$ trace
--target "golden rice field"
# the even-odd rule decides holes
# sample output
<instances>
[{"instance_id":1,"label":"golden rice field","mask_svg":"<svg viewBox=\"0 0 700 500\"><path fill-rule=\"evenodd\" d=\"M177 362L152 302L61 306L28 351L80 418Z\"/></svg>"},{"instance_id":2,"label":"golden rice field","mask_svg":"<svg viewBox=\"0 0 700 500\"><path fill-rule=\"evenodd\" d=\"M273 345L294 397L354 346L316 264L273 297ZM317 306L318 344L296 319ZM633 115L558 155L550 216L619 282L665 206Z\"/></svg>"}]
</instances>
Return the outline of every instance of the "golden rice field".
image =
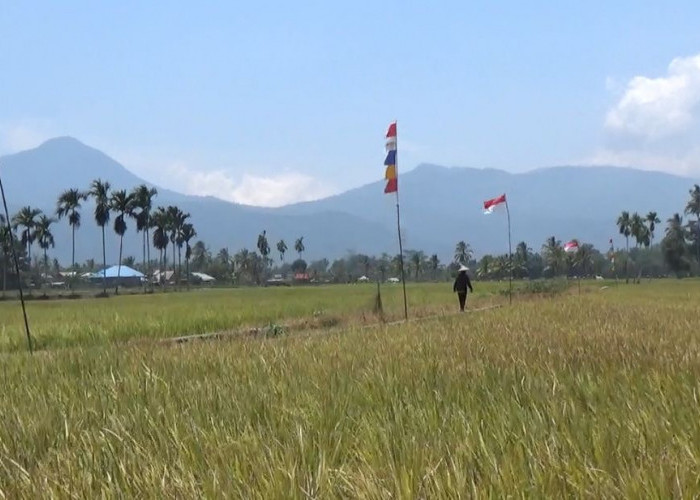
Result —
<instances>
[{"instance_id":1,"label":"golden rice field","mask_svg":"<svg viewBox=\"0 0 700 500\"><path fill-rule=\"evenodd\" d=\"M518 297L511 306L485 308L504 301L496 285L476 284L478 292L469 307L485 309L459 315L449 284L410 286L411 313L425 319L380 325L372 312L373 288L358 286L297 289L225 290L28 304L39 349L32 357L26 353L17 302L1 302L0 489L6 498L75 497L202 498L332 498L575 497L608 498L691 497L700 495L700 364L699 281L665 281L601 288L595 282L551 298ZM269 323L294 325L275 337L236 335L220 340L165 344L156 340L184 333L236 329ZM391 320L402 317L400 287L383 292L386 317Z\"/></svg>"}]
</instances>

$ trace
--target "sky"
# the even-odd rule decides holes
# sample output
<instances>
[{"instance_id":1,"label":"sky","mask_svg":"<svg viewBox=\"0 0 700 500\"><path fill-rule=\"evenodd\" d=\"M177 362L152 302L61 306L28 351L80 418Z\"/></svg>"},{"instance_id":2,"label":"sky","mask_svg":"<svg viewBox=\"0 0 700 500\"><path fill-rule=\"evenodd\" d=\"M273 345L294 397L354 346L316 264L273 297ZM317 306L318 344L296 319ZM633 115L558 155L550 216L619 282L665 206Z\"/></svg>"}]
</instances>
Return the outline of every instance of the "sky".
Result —
<instances>
[{"instance_id":1,"label":"sky","mask_svg":"<svg viewBox=\"0 0 700 500\"><path fill-rule=\"evenodd\" d=\"M617 165L664 171L700 179L700 29L700 1L589 1L585 2L457 1L254 2L0 1L0 156L31 148L50 138L69 135L101 150L149 182L189 194L211 195L242 203L272 206L327 196L383 178L384 134L389 123L397 119L399 175L423 162L449 166L496 168L516 172L557 165Z\"/></svg>"}]
</instances>

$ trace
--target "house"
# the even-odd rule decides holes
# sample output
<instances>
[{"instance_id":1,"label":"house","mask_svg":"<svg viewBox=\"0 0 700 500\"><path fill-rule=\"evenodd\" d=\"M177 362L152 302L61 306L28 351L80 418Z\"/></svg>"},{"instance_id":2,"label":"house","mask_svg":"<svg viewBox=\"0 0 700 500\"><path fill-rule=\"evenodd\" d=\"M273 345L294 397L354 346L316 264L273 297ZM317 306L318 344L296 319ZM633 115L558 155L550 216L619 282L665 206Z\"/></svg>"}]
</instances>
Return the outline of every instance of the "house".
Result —
<instances>
[{"instance_id":1,"label":"house","mask_svg":"<svg viewBox=\"0 0 700 500\"><path fill-rule=\"evenodd\" d=\"M103 271L101 270L89 275L88 280L94 284L99 284L103 282L103 279L106 279L107 286L116 286L118 284L125 287L134 286L141 286L146 279L143 273L127 266L122 265L120 266L111 266Z\"/></svg>"},{"instance_id":2,"label":"house","mask_svg":"<svg viewBox=\"0 0 700 500\"><path fill-rule=\"evenodd\" d=\"M161 270L156 270L153 274L151 281L153 284L166 283L170 284L174 283L175 272L171 270L166 270L165 272L161 272Z\"/></svg>"},{"instance_id":3,"label":"house","mask_svg":"<svg viewBox=\"0 0 700 500\"><path fill-rule=\"evenodd\" d=\"M217 279L205 273L199 272L192 272L190 274L193 282L199 282L205 284L213 284Z\"/></svg>"}]
</instances>

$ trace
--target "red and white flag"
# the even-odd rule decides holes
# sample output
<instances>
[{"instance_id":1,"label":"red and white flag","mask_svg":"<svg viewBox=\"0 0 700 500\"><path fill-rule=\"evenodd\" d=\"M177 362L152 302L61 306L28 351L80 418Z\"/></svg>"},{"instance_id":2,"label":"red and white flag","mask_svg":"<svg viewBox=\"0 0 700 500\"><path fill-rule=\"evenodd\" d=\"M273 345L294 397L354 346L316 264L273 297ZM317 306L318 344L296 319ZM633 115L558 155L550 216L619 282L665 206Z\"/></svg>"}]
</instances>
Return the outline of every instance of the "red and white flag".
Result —
<instances>
[{"instance_id":1,"label":"red and white flag","mask_svg":"<svg viewBox=\"0 0 700 500\"><path fill-rule=\"evenodd\" d=\"M564 245L564 251L568 253L572 253L577 252L579 248L579 244L577 240L571 240Z\"/></svg>"},{"instance_id":2,"label":"red and white flag","mask_svg":"<svg viewBox=\"0 0 700 500\"><path fill-rule=\"evenodd\" d=\"M490 214L494 212L497 208L506 206L506 195L504 194L498 197L484 201L484 214Z\"/></svg>"}]
</instances>

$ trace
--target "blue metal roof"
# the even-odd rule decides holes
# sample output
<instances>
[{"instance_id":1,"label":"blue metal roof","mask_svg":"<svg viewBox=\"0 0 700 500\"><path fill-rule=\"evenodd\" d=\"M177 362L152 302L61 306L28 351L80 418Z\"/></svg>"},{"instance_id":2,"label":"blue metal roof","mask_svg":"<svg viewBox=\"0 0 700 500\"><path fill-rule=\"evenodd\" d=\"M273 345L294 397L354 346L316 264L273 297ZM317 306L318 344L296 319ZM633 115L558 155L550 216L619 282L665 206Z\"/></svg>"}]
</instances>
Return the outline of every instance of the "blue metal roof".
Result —
<instances>
[{"instance_id":1,"label":"blue metal roof","mask_svg":"<svg viewBox=\"0 0 700 500\"><path fill-rule=\"evenodd\" d=\"M124 265L120 266L115 265L106 269L104 273L102 270L93 273L92 278L102 278L105 274L107 278L115 278L119 275L119 276L124 278L133 277L144 277L144 274L136 270ZM118 268L121 267L121 270Z\"/></svg>"}]
</instances>

